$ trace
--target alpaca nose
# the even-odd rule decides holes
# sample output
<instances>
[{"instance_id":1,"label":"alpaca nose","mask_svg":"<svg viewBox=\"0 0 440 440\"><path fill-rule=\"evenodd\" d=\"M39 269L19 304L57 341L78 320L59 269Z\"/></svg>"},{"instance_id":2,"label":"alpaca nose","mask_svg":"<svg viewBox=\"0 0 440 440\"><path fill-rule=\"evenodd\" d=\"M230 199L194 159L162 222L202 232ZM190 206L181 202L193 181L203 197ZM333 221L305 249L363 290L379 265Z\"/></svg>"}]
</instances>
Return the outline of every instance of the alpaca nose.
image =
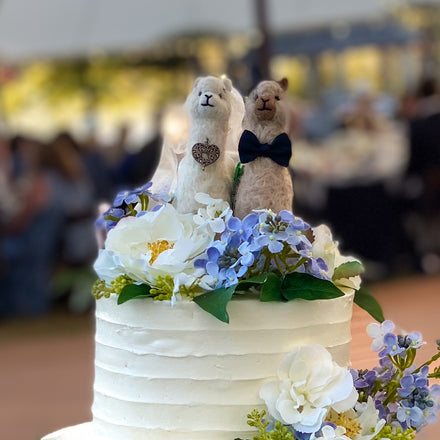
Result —
<instances>
[{"instance_id":1,"label":"alpaca nose","mask_svg":"<svg viewBox=\"0 0 440 440\"><path fill-rule=\"evenodd\" d=\"M270 101L270 99L266 99L263 97L261 97L262 102L265 103L269 101Z\"/></svg>"},{"instance_id":2,"label":"alpaca nose","mask_svg":"<svg viewBox=\"0 0 440 440\"><path fill-rule=\"evenodd\" d=\"M211 94L212 95L206 94L205 95L205 96L208 102L209 100L213 95Z\"/></svg>"}]
</instances>

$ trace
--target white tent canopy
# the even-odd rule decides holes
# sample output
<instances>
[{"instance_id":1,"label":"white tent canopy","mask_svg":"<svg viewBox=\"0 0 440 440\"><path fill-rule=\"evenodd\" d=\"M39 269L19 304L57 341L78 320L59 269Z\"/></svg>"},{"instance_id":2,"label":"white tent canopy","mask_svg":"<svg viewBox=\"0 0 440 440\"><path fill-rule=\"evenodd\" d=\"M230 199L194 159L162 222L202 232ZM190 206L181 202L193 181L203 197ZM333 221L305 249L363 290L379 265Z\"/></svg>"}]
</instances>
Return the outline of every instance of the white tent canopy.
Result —
<instances>
[{"instance_id":1,"label":"white tent canopy","mask_svg":"<svg viewBox=\"0 0 440 440\"><path fill-rule=\"evenodd\" d=\"M37 0L0 0L0 60L7 62L23 62L38 58L67 58L105 52L116 52L126 50L144 50L169 37L190 32L243 33L250 32L255 26L255 1L251 0ZM308 26L318 26L326 23L382 18L390 5L396 5L396 0L370 0L366 1L340 0L267 0L268 24L274 32L293 30Z\"/></svg>"}]
</instances>

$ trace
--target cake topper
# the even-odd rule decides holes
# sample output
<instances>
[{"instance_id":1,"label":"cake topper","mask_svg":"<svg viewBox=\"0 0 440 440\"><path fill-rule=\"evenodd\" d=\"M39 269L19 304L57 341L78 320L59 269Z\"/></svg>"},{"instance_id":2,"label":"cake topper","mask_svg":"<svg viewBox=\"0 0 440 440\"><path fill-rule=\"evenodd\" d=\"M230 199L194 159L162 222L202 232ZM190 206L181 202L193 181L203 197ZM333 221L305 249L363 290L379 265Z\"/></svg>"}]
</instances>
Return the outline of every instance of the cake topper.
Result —
<instances>
[{"instance_id":1,"label":"cake topper","mask_svg":"<svg viewBox=\"0 0 440 440\"><path fill-rule=\"evenodd\" d=\"M275 81L261 81L245 100L245 117L243 123L244 131L239 143L239 153L241 162L245 164L243 173L238 186L235 203L235 216L242 218L255 209L270 209L275 212L292 209L293 189L288 167L291 156L291 145L290 140L285 132L286 116L286 111L283 106L282 98L287 88L288 82L286 78L279 82Z\"/></svg>"},{"instance_id":2,"label":"cake topper","mask_svg":"<svg viewBox=\"0 0 440 440\"><path fill-rule=\"evenodd\" d=\"M177 173L177 181L175 193L175 205L177 210L182 213L195 212L201 206L195 199L195 195L200 192L208 194L212 197L229 201L234 170L234 162L230 155L226 154L226 140L229 129L229 122L231 111L231 100L232 84L229 79L210 76L196 79L192 90L186 102L190 117L190 130L186 154L180 163Z\"/></svg>"}]
</instances>

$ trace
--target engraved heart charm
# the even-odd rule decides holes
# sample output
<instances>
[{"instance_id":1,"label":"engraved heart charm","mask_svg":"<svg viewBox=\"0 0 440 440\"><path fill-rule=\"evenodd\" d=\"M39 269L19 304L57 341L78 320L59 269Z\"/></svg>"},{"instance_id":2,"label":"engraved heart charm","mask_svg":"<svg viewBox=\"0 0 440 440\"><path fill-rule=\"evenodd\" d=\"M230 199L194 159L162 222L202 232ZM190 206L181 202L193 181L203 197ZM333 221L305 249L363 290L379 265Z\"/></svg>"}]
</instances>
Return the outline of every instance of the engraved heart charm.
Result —
<instances>
[{"instance_id":1,"label":"engraved heart charm","mask_svg":"<svg viewBox=\"0 0 440 440\"><path fill-rule=\"evenodd\" d=\"M208 142L203 143L197 143L193 145L192 150L192 156L198 163L202 165L202 169L205 169L205 167L212 164L218 160L220 156L220 151L219 147L215 145Z\"/></svg>"}]
</instances>

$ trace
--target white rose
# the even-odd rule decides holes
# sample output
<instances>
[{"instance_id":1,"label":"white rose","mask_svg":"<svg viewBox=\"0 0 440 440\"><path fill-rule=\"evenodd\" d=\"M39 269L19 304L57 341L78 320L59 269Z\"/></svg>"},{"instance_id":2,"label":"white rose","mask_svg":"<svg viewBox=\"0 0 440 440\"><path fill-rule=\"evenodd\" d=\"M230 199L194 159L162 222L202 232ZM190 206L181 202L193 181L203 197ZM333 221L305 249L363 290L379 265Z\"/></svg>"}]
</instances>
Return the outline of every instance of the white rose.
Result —
<instances>
[{"instance_id":1,"label":"white rose","mask_svg":"<svg viewBox=\"0 0 440 440\"><path fill-rule=\"evenodd\" d=\"M339 266L344 263L352 261L359 261L355 258L350 256L341 256L338 246L338 242L333 241L331 230L325 225L320 225L311 229L315 238L312 244L312 255L316 258L322 258L325 262L328 268L327 275L332 279L335 269ZM349 293L360 288L361 280L360 276L355 276L348 279L344 278L335 281L335 285L345 293Z\"/></svg>"},{"instance_id":2,"label":"white rose","mask_svg":"<svg viewBox=\"0 0 440 440\"><path fill-rule=\"evenodd\" d=\"M329 410L333 409L338 412L346 411L353 407L358 398L358 394L354 386L352 377L348 369L338 366L332 359L331 355L322 345L316 344L302 346L287 355L281 362L278 369L278 380L264 384L260 391L260 396L265 402L272 417L288 425L292 425L295 430L307 433L313 433L319 430Z\"/></svg>"},{"instance_id":3,"label":"white rose","mask_svg":"<svg viewBox=\"0 0 440 440\"><path fill-rule=\"evenodd\" d=\"M200 228L193 221L191 214L179 214L172 205L167 204L155 211L150 211L139 217L128 217L121 220L109 233L105 243L105 249L100 252L94 267L98 275L108 283L118 275L126 274L136 281L143 282L153 285L159 276L170 275L177 281L176 285L182 285L184 280L190 285L200 273L193 265L194 259L203 253L213 240L214 232L208 228Z\"/></svg>"}]
</instances>

